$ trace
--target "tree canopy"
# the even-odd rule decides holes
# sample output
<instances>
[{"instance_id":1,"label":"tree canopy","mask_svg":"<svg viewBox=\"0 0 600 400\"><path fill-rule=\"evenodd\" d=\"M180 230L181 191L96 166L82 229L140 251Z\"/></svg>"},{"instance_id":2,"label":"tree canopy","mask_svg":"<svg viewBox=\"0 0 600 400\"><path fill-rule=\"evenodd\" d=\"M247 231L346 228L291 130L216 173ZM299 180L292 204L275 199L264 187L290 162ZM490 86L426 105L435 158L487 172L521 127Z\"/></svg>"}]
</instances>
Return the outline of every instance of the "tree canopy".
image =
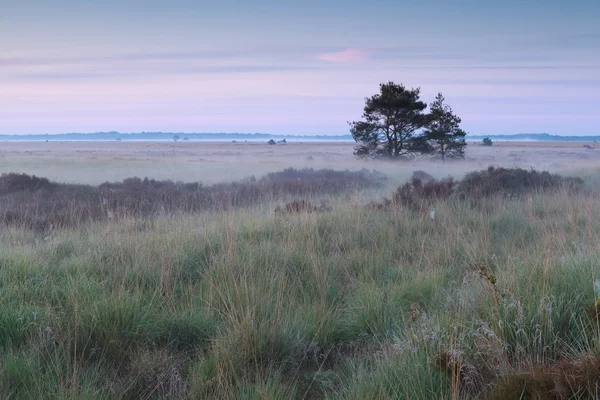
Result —
<instances>
[{"instance_id":1,"label":"tree canopy","mask_svg":"<svg viewBox=\"0 0 600 400\"><path fill-rule=\"evenodd\" d=\"M452 109L444 103L444 98L440 93L431 106L431 114L424 113L428 105L420 99L420 88L407 88L402 84L388 82L380 85L380 92L365 99L365 104L361 121L350 122L350 131L357 144L354 154L361 157L375 157L396 158L416 154L439 154L442 159L464 157L464 151L466 144L464 139L466 134L459 126L461 122L460 118L453 114Z\"/></svg>"},{"instance_id":2,"label":"tree canopy","mask_svg":"<svg viewBox=\"0 0 600 400\"><path fill-rule=\"evenodd\" d=\"M407 89L404 85L389 82L380 85L380 93L365 99L365 105L363 115L363 120L350 123L352 136L358 144L355 150L355 154L361 156L372 156L397 157L422 151L423 142L414 138L414 133L426 125L427 119L423 112L427 106L420 98L420 88Z\"/></svg>"},{"instance_id":3,"label":"tree canopy","mask_svg":"<svg viewBox=\"0 0 600 400\"><path fill-rule=\"evenodd\" d=\"M451 107L445 103L445 97L439 92L435 100L430 106L430 110L427 127L424 133L427 142L431 144L431 152L440 156L442 160L449 158L464 158L465 149L467 145L465 141L466 132L460 128L461 118L455 115Z\"/></svg>"}]
</instances>

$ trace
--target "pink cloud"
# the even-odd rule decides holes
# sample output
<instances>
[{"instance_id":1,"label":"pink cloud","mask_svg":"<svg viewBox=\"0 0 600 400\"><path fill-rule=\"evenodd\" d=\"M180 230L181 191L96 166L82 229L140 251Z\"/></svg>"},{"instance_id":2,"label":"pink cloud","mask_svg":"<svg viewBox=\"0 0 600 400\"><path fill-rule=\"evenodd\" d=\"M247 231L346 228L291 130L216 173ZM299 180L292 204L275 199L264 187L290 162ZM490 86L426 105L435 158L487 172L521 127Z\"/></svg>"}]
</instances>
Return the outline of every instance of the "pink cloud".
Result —
<instances>
[{"instance_id":1,"label":"pink cloud","mask_svg":"<svg viewBox=\"0 0 600 400\"><path fill-rule=\"evenodd\" d=\"M335 52L325 53L318 55L317 59L324 61L336 63L341 63L362 62L366 61L370 59L371 52L364 49L353 48Z\"/></svg>"}]
</instances>

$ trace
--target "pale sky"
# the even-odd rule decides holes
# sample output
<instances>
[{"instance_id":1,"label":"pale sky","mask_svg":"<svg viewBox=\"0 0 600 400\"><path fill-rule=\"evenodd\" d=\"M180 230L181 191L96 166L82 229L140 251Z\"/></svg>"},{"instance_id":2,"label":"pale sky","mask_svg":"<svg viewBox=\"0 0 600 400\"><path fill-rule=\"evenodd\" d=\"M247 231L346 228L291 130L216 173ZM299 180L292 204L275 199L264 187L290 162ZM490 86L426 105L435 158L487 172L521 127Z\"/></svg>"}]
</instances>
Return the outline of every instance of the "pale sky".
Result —
<instances>
[{"instance_id":1,"label":"pale sky","mask_svg":"<svg viewBox=\"0 0 600 400\"><path fill-rule=\"evenodd\" d=\"M600 0L505 0L413 0L277 1L273 0L237 1L0 0L0 133L13 134L111 131L222 132L258 132L284 134L348 134L347 121L360 119L365 97L376 93L380 82L392 81L422 88L423 100L430 103L440 91L463 121L463 128L473 134L540 132L568 135L600 134Z\"/></svg>"}]
</instances>

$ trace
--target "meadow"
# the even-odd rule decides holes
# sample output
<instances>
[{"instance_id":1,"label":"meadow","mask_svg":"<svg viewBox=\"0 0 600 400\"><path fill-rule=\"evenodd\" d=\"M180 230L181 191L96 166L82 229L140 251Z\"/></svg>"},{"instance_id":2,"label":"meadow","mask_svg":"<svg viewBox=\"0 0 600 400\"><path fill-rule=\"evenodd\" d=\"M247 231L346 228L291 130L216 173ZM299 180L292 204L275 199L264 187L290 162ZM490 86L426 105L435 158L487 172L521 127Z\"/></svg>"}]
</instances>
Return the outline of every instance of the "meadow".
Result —
<instances>
[{"instance_id":1,"label":"meadow","mask_svg":"<svg viewBox=\"0 0 600 400\"><path fill-rule=\"evenodd\" d=\"M351 144L292 143L273 146L257 143L43 143L0 143L0 172L34 174L61 185L46 188L0 184L0 315L0 398L128 399L181 398L266 399L441 399L596 398L600 396L600 325L597 308L600 303L600 187L597 151L577 144L499 143L489 148L470 144L465 161L444 163L421 159L397 163L357 160L351 156ZM44 222L59 206L48 207L44 199L57 190L87 195L67 198L99 211L60 223L23 223L39 215ZM415 182L398 191L419 170L439 179L454 176L451 193L434 185L423 189ZM169 186L134 184L145 196L133 198L126 183L101 186L135 176L183 182ZM522 173L492 179L488 165L523 168ZM178 198L193 207L164 208L173 194L206 193ZM124 195L112 203L96 195L103 187ZM564 181L555 175L531 176L530 167L580 179ZM147 198L160 207L135 208ZM276 172L294 166L291 176Z\"/></svg>"}]
</instances>

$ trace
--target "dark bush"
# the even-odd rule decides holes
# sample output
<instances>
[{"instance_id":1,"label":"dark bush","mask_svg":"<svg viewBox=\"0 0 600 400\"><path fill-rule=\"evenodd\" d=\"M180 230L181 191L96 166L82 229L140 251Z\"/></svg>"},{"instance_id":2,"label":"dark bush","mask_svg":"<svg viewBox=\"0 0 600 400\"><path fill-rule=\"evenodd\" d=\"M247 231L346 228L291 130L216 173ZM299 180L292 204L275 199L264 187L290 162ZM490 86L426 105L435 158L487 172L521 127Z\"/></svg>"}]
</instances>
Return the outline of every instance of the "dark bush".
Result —
<instances>
[{"instance_id":1,"label":"dark bush","mask_svg":"<svg viewBox=\"0 0 600 400\"><path fill-rule=\"evenodd\" d=\"M30 192L42 189L52 189L57 185L50 183L48 179L24 174L9 173L0 175L0 195L2 195L22 191L28 191Z\"/></svg>"},{"instance_id":2,"label":"dark bush","mask_svg":"<svg viewBox=\"0 0 600 400\"><path fill-rule=\"evenodd\" d=\"M188 183L135 178L128 178L121 182L105 183L98 186L57 184L42 178L19 174L7 174L0 176L0 225L16 225L39 230L46 230L61 227L70 227L91 221L117 219L124 217L149 217L160 214L187 213L203 211L217 211L247 206L291 196L337 195L351 191L382 186L385 180L382 174L365 170L357 171L346 171L302 169L298 170L290 168L280 172L269 174L259 179L251 178L242 181L204 186L200 183Z\"/></svg>"},{"instance_id":3,"label":"dark bush","mask_svg":"<svg viewBox=\"0 0 600 400\"><path fill-rule=\"evenodd\" d=\"M418 178L414 178L409 182L399 187L393 197L392 202L396 204L400 204L416 211L421 210L430 206L434 203L445 200L452 195L454 185L454 181L451 177L439 181L431 179L424 183Z\"/></svg>"},{"instance_id":4,"label":"dark bush","mask_svg":"<svg viewBox=\"0 0 600 400\"><path fill-rule=\"evenodd\" d=\"M435 203L446 200L453 194L454 180L450 177L439 181L432 178L423 183L421 179L414 175L411 180L398 188L391 199L385 199L380 203L370 203L366 208L377 210L383 210L395 206L403 206L415 211L422 211L428 208Z\"/></svg>"},{"instance_id":5,"label":"dark bush","mask_svg":"<svg viewBox=\"0 0 600 400\"><path fill-rule=\"evenodd\" d=\"M414 170L412 175L411 180L418 179L422 182L425 183L431 180L434 180L434 177L428 173L424 171L420 170L416 170L415 172Z\"/></svg>"},{"instance_id":6,"label":"dark bush","mask_svg":"<svg viewBox=\"0 0 600 400\"><path fill-rule=\"evenodd\" d=\"M313 204L313 203L307 200L301 199L299 200L295 200L286 204L282 207L278 205L275 209L275 214L287 214L308 213L329 211L330 209L326 202L322 202L319 207Z\"/></svg>"},{"instance_id":7,"label":"dark bush","mask_svg":"<svg viewBox=\"0 0 600 400\"><path fill-rule=\"evenodd\" d=\"M457 195L462 199L472 199L476 200L487 197L498 195L509 198L518 198L524 194L539 191L543 191L565 189L572 191L580 190L583 186L583 179L574 177L564 177L544 171L540 172L535 170L526 170L519 168L511 168L489 167L487 170L477 171L468 174L457 184L456 191Z\"/></svg>"}]
</instances>

